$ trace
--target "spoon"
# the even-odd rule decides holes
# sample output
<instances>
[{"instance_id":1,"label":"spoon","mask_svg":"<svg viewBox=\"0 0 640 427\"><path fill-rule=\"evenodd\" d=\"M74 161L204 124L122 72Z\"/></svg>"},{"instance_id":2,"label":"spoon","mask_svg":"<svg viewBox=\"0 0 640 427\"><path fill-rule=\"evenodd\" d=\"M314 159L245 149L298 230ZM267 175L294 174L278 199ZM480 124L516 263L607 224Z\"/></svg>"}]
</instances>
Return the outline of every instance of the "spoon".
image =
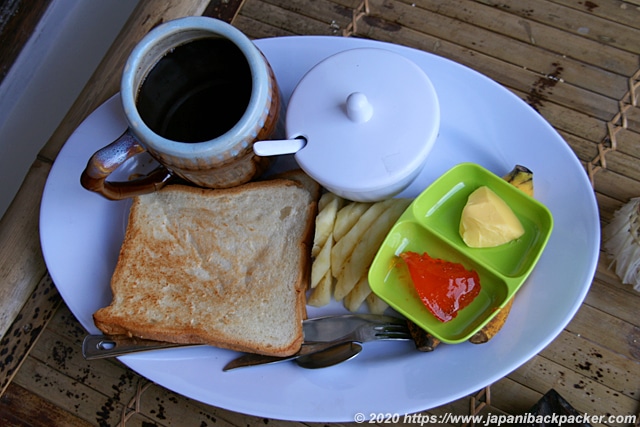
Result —
<instances>
[{"instance_id":1,"label":"spoon","mask_svg":"<svg viewBox=\"0 0 640 427\"><path fill-rule=\"evenodd\" d=\"M333 366L351 359L358 355L362 351L362 347L360 344L353 342L347 342L320 352L311 354L306 356L302 356L295 359L296 364L303 368L310 369L318 369Z\"/></svg>"}]
</instances>

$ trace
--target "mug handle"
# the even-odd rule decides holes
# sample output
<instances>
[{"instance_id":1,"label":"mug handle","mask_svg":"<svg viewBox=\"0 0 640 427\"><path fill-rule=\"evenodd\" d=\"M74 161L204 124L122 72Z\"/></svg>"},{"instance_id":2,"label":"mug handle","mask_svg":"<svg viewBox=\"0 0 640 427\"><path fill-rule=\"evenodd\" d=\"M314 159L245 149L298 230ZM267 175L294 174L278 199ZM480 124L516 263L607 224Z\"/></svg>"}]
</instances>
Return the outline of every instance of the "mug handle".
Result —
<instances>
[{"instance_id":1,"label":"mug handle","mask_svg":"<svg viewBox=\"0 0 640 427\"><path fill-rule=\"evenodd\" d=\"M130 181L117 182L107 181L108 176L127 160L135 155L143 153L147 150L140 144L128 128L117 140L95 152L89 160L87 165L81 176L81 184L85 189L99 193L111 200L119 200L156 191L165 186L173 177L172 173L165 167L161 165L146 175Z\"/></svg>"}]
</instances>

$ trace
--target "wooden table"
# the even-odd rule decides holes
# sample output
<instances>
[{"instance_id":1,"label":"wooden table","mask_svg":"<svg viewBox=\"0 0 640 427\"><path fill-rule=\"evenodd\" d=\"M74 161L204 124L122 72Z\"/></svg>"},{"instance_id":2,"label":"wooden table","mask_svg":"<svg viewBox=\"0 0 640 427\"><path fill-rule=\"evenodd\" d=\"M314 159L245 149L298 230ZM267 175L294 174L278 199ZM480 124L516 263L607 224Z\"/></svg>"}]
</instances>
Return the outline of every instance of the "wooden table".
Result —
<instances>
[{"instance_id":1,"label":"wooden table","mask_svg":"<svg viewBox=\"0 0 640 427\"><path fill-rule=\"evenodd\" d=\"M50 141L41 150L10 209L0 222L0 378L3 392L0 401L0 424L12 426L125 426L292 425L296 423L260 419L201 404L148 382L115 360L85 362L80 353L80 343L86 333L63 303L48 275L39 247L38 224L40 196L53 161L64 142L83 119L117 91L120 69L132 46L157 23L181 16L205 14L227 20L253 38L306 34L369 38L410 46L449 58L481 72L504 85L540 112L560 133L581 160L593 183L604 225L611 219L613 212L631 198L640 196L640 23L639 0L528 0L328 0L164 1L142 0L110 51ZM549 346L526 364L480 393L425 412L429 414L467 414L481 409L481 413L523 414L547 391L554 388L577 410L591 414L633 416L640 410L640 294L624 284L608 269L608 261L602 256L589 294L573 320ZM611 422L606 425L631 425L624 422Z\"/></svg>"}]
</instances>

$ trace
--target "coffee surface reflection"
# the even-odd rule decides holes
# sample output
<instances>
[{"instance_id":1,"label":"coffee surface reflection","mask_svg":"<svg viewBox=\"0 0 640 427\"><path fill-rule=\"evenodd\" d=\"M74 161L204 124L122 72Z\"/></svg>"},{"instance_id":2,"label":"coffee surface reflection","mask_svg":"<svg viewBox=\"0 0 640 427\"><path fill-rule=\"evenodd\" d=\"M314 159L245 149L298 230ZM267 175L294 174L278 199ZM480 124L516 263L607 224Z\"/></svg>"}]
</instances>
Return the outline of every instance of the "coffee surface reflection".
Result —
<instances>
[{"instance_id":1,"label":"coffee surface reflection","mask_svg":"<svg viewBox=\"0 0 640 427\"><path fill-rule=\"evenodd\" d=\"M246 58L237 46L229 40L221 38L201 38L176 47L161 58L148 74L139 90L136 101L138 110L146 125L157 134L170 140L188 143L208 141L220 136L230 130L240 119L246 110L252 90L251 73Z\"/></svg>"}]
</instances>

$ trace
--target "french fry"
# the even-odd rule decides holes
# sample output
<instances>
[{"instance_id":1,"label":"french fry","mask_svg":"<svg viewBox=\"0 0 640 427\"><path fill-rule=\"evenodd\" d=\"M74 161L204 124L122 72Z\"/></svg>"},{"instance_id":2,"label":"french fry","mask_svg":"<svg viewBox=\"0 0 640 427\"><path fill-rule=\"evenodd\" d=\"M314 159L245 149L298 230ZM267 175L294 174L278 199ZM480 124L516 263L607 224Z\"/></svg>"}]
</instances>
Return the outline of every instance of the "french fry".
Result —
<instances>
[{"instance_id":1,"label":"french fry","mask_svg":"<svg viewBox=\"0 0 640 427\"><path fill-rule=\"evenodd\" d=\"M335 240L337 241L343 238L372 204L371 203L355 202L350 202L340 209L337 214L333 231Z\"/></svg>"},{"instance_id":2,"label":"french fry","mask_svg":"<svg viewBox=\"0 0 640 427\"><path fill-rule=\"evenodd\" d=\"M352 252L358 243L368 231L371 226L378 217L393 203L393 199L389 199L381 202L372 204L360 217L355 224L340 240L336 240L336 244L333 247L331 253L331 267L333 275L337 278L342 269L344 264L349 258ZM336 299L341 299L346 295L347 291L340 298L336 297Z\"/></svg>"},{"instance_id":3,"label":"french fry","mask_svg":"<svg viewBox=\"0 0 640 427\"><path fill-rule=\"evenodd\" d=\"M366 301L368 308L369 312L373 314L383 314L389 306L386 302L379 297L379 296L372 292L367 296Z\"/></svg>"},{"instance_id":4,"label":"french fry","mask_svg":"<svg viewBox=\"0 0 640 427\"><path fill-rule=\"evenodd\" d=\"M351 290L344 298L343 304L349 311L354 312L358 311L360 307L367 297L371 294L371 289L366 275L359 280Z\"/></svg>"},{"instance_id":5,"label":"french fry","mask_svg":"<svg viewBox=\"0 0 640 427\"><path fill-rule=\"evenodd\" d=\"M371 312L382 313L389 306L370 291L367 277L371 262L388 231L412 200L406 199L391 199L374 203L368 203L348 201L332 193L324 193L318 204L318 214L312 252L313 259L311 275L311 290L307 304L314 306L322 306L329 303L332 296L337 300L343 300L345 307L352 311L357 311L366 300Z\"/></svg>"},{"instance_id":6,"label":"french fry","mask_svg":"<svg viewBox=\"0 0 640 427\"><path fill-rule=\"evenodd\" d=\"M312 306L319 307L327 305L331 301L331 297L333 289L333 283L334 279L329 270L322 278L317 285L312 291L307 301L308 304Z\"/></svg>"},{"instance_id":7,"label":"french fry","mask_svg":"<svg viewBox=\"0 0 640 427\"><path fill-rule=\"evenodd\" d=\"M322 195L318 204L319 208L318 214L316 218L315 232L311 255L315 257L324 246L329 236L333 231L334 226L336 219L337 212L343 201L343 199L333 193L327 192Z\"/></svg>"},{"instance_id":8,"label":"french fry","mask_svg":"<svg viewBox=\"0 0 640 427\"><path fill-rule=\"evenodd\" d=\"M334 241L332 233L330 233L321 249L316 255L315 259L313 261L311 269L311 276L310 287L315 288L324 276L331 273L330 264L330 256Z\"/></svg>"},{"instance_id":9,"label":"french fry","mask_svg":"<svg viewBox=\"0 0 640 427\"><path fill-rule=\"evenodd\" d=\"M390 229L411 202L411 199L393 199L385 205L388 207L373 221L364 234L359 239L348 258L343 264L342 270L338 273L337 280L334 292L334 298L339 301L343 299L363 277L366 278L369 269L374 257L383 241ZM335 274L334 267L334 261L332 258L332 270Z\"/></svg>"},{"instance_id":10,"label":"french fry","mask_svg":"<svg viewBox=\"0 0 640 427\"><path fill-rule=\"evenodd\" d=\"M329 202L339 197L335 194L330 192L323 192L320 197L318 201L318 212L322 211L326 206Z\"/></svg>"}]
</instances>

